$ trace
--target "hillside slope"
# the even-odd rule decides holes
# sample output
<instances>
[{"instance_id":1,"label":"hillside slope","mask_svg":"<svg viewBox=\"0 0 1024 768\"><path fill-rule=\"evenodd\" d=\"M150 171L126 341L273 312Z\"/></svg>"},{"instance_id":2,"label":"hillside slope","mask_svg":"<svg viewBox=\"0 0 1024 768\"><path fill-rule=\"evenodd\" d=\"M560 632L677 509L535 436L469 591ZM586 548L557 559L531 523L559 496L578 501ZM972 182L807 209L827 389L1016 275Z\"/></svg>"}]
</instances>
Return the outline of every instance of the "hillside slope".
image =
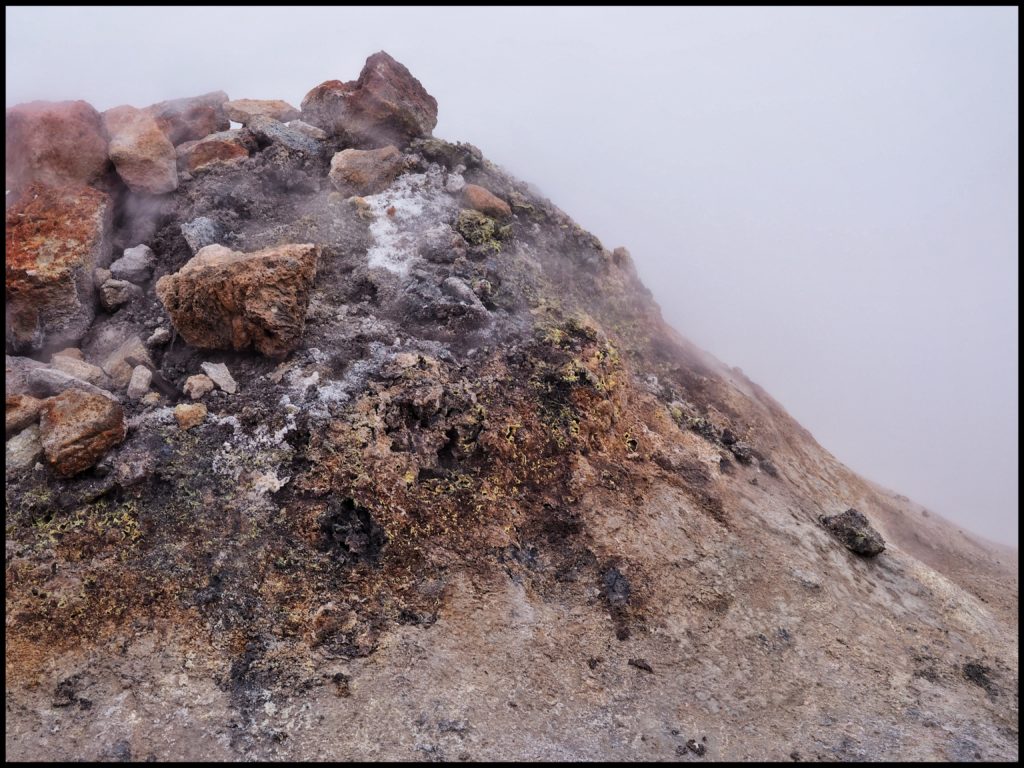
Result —
<instances>
[{"instance_id":1,"label":"hillside slope","mask_svg":"<svg viewBox=\"0 0 1024 768\"><path fill-rule=\"evenodd\" d=\"M6 746L8 759L292 759L1013 760L1017 758L1017 558L847 470L761 388L668 328L623 248L610 251L532 188L487 161L475 147L430 138L437 106L404 67L376 53L356 82L329 81L310 92L300 110L228 102L224 93L160 105L102 121L109 163L72 172L74 185L18 167L7 207L8 425L6 564ZM850 508L861 511L887 543L876 558L854 554L819 521ZM104 412L98 426L60 408L72 390ZM141 243L152 249L142 268L111 262ZM97 269L95 295L66 287ZM69 341L65 332L70 305L84 330ZM44 163L23 138L13 153ZM93 243L94 261L79 267L83 242ZM220 108L246 127L227 131ZM39 307L59 303L59 324Z\"/></svg>"}]
</instances>

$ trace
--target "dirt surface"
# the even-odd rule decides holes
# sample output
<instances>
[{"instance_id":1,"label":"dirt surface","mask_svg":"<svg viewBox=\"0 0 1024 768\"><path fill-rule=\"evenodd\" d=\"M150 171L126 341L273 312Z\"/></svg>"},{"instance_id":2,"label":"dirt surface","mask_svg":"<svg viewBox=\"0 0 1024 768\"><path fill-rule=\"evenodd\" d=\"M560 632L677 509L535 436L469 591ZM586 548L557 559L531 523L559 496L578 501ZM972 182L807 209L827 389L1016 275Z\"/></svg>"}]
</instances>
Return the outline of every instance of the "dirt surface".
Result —
<instances>
[{"instance_id":1,"label":"dirt surface","mask_svg":"<svg viewBox=\"0 0 1024 768\"><path fill-rule=\"evenodd\" d=\"M114 235L121 248L147 243L159 260L142 298L98 318L81 345L87 359L101 357L125 338L172 327L153 289L156 280L181 268L193 256L180 227L204 216L217 226L220 244L244 253L291 243L315 243L321 254L298 348L283 362L248 352L198 350L178 338L152 349L155 373L168 385L155 402L125 402L129 435L93 469L66 480L45 465L6 473L6 751L13 760L403 759L906 760L1015 760L1017 756L1017 554L971 536L905 498L871 484L843 467L759 387L667 328L624 249L608 250L550 203L469 148L435 141L406 148L404 173L380 194L345 200L326 182L331 156L344 145L327 139L312 153L264 139L253 157L197 173L157 202L122 192ZM172 415L185 381L204 362L226 363L239 391L205 395L206 421L183 432ZM860 511L885 539L885 551L870 560L852 553L818 522L852 507ZM461 204L454 177L486 189L512 206L510 221L475 220L471 239L458 234Z\"/></svg>"}]
</instances>

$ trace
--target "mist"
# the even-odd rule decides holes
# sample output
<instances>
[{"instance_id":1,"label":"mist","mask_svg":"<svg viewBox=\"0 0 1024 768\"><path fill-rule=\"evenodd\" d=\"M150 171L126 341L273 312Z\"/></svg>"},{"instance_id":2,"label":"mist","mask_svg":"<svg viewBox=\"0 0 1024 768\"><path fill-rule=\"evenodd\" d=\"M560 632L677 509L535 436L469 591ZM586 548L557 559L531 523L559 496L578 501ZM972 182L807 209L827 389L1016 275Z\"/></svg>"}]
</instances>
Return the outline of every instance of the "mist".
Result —
<instances>
[{"instance_id":1,"label":"mist","mask_svg":"<svg viewBox=\"0 0 1024 768\"><path fill-rule=\"evenodd\" d=\"M6 101L85 99L101 111L125 103L139 106L223 88L231 98L283 98L298 107L307 90L326 79L354 80L367 55L382 48L406 65L440 103L436 136L475 143L491 159L537 187L610 248L625 244L673 327L765 388L832 453L851 468L986 537L1016 546L1018 493L1018 12L1016 8L537 9L379 8L6 8Z\"/></svg>"}]
</instances>

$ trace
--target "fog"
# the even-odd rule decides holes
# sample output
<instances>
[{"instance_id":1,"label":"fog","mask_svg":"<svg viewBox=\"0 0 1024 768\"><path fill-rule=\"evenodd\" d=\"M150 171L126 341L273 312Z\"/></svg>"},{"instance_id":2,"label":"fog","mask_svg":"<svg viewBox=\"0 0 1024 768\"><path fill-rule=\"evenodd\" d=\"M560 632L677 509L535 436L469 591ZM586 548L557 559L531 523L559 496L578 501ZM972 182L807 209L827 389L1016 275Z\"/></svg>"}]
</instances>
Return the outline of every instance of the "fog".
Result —
<instances>
[{"instance_id":1,"label":"fog","mask_svg":"<svg viewBox=\"0 0 1024 768\"><path fill-rule=\"evenodd\" d=\"M7 8L7 105L35 99L85 99L101 110L224 89L233 98L283 98L297 106L308 89L326 79L354 79L367 55L383 48L409 67L440 103L436 136L477 144L488 157L537 187L609 247L626 245L670 322L691 340L760 383L834 455L855 470L990 538L1016 546L1018 493L1018 12L1016 8L632 9Z\"/></svg>"}]
</instances>

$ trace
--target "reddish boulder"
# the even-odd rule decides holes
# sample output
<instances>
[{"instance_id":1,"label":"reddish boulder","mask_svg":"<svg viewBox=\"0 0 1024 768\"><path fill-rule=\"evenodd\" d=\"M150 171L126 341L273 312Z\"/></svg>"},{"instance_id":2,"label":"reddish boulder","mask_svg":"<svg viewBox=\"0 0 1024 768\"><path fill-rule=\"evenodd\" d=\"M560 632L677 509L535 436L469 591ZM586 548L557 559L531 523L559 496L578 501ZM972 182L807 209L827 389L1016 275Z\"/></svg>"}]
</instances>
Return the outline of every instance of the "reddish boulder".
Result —
<instances>
[{"instance_id":1,"label":"reddish boulder","mask_svg":"<svg viewBox=\"0 0 1024 768\"><path fill-rule=\"evenodd\" d=\"M84 101L49 102L37 101L6 109L5 136L6 189L18 191L34 182L55 186L87 184L102 177L108 170L107 144L100 116L93 107Z\"/></svg>"},{"instance_id":2,"label":"reddish boulder","mask_svg":"<svg viewBox=\"0 0 1024 768\"><path fill-rule=\"evenodd\" d=\"M437 122L437 102L407 68L383 51L370 55L356 81L345 83L335 80L325 82L311 90L302 101L303 120L357 145L375 147L391 144L403 146L415 138L430 135Z\"/></svg>"},{"instance_id":3,"label":"reddish boulder","mask_svg":"<svg viewBox=\"0 0 1024 768\"><path fill-rule=\"evenodd\" d=\"M281 122L285 122L300 118L300 111L283 100L266 100L240 99L226 102L224 108L230 120L247 125L251 119L257 116L266 117Z\"/></svg>"},{"instance_id":4,"label":"reddish boulder","mask_svg":"<svg viewBox=\"0 0 1024 768\"><path fill-rule=\"evenodd\" d=\"M463 198L466 204L471 208L492 217L499 218L509 218L513 213L508 203L499 198L483 187L473 184L466 184L462 191Z\"/></svg>"},{"instance_id":5,"label":"reddish boulder","mask_svg":"<svg viewBox=\"0 0 1024 768\"><path fill-rule=\"evenodd\" d=\"M34 184L6 211L6 296L7 342L17 351L37 350L45 346L60 347L78 344L95 317L96 292L93 269L110 264L111 250L110 238L112 206L106 194L90 187L56 189Z\"/></svg>"},{"instance_id":6,"label":"reddish boulder","mask_svg":"<svg viewBox=\"0 0 1024 768\"><path fill-rule=\"evenodd\" d=\"M5 423L6 435L8 439L33 423L37 420L42 404L41 400L26 394L6 394Z\"/></svg>"},{"instance_id":7,"label":"reddish boulder","mask_svg":"<svg viewBox=\"0 0 1024 768\"><path fill-rule=\"evenodd\" d=\"M132 191L153 194L162 194L175 190L178 184L176 157L174 146L161 130L153 117L142 110L129 106L122 106L103 112L103 122L109 137L109 155L120 177Z\"/></svg>"},{"instance_id":8,"label":"reddish boulder","mask_svg":"<svg viewBox=\"0 0 1024 768\"><path fill-rule=\"evenodd\" d=\"M304 328L305 315L316 271L319 248L312 244L288 244L248 254L236 252L219 245L205 246L177 273L160 278L156 285L156 292L180 334L188 343L200 348L243 350L252 347L268 357L282 358L297 346Z\"/></svg>"},{"instance_id":9,"label":"reddish boulder","mask_svg":"<svg viewBox=\"0 0 1024 768\"><path fill-rule=\"evenodd\" d=\"M240 129L215 133L201 139L180 144L176 149L179 170L193 173L218 163L232 163L247 158L256 147L256 143L250 132Z\"/></svg>"},{"instance_id":10,"label":"reddish boulder","mask_svg":"<svg viewBox=\"0 0 1024 768\"><path fill-rule=\"evenodd\" d=\"M123 440L126 433L123 410L119 404L109 398L75 389L69 389L61 394L47 399L43 404L40 415L40 434L45 457L59 475L67 477L77 474L96 464L109 449Z\"/></svg>"},{"instance_id":11,"label":"reddish boulder","mask_svg":"<svg viewBox=\"0 0 1024 768\"><path fill-rule=\"evenodd\" d=\"M210 134L230 129L230 122L224 109L224 105L228 100L227 94L222 91L217 91L198 96L166 101L146 107L144 111L151 115L167 138L175 145L188 141L200 139Z\"/></svg>"},{"instance_id":12,"label":"reddish boulder","mask_svg":"<svg viewBox=\"0 0 1024 768\"><path fill-rule=\"evenodd\" d=\"M356 195L360 196L376 194L386 188L402 171L404 163L402 154L393 145L375 150L347 149L337 153L332 159L329 177L336 189L346 196Z\"/></svg>"}]
</instances>

